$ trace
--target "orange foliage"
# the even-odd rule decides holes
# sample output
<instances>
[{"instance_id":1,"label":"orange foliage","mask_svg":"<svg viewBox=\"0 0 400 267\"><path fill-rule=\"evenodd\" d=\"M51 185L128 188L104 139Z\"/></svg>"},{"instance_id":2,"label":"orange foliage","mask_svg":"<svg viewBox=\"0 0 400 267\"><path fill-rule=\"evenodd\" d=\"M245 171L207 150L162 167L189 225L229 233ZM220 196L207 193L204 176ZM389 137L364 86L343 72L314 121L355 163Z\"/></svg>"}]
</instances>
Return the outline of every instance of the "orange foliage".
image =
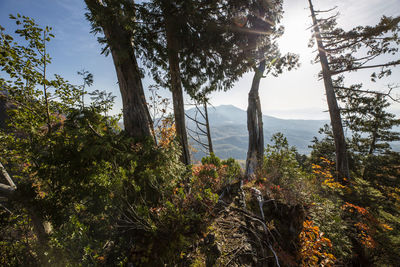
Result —
<instances>
[{"instance_id":1,"label":"orange foliage","mask_svg":"<svg viewBox=\"0 0 400 267\"><path fill-rule=\"evenodd\" d=\"M167 148L174 139L176 136L176 131L175 124L172 123L171 120L166 119L162 121L162 124L160 128L159 129L159 133L160 137L159 142L159 146L163 148Z\"/></svg>"},{"instance_id":2,"label":"orange foliage","mask_svg":"<svg viewBox=\"0 0 400 267\"><path fill-rule=\"evenodd\" d=\"M319 178L322 180L322 185L326 186L331 189L348 189L340 183L335 181L335 180L332 174L332 168L333 168L335 164L327 159L323 157L319 158L322 160L324 166L321 166L316 164L312 164L313 173Z\"/></svg>"},{"instance_id":3,"label":"orange foliage","mask_svg":"<svg viewBox=\"0 0 400 267\"><path fill-rule=\"evenodd\" d=\"M379 225L379 222L369 213L367 209L347 202L341 207L343 210L353 214L360 217L359 219L360 221L353 224L357 231L357 236L360 242L364 247L369 248L375 248L375 242L371 236L374 231L367 223L371 225ZM386 226L390 228L390 227L382 223L382 227Z\"/></svg>"},{"instance_id":4,"label":"orange foliage","mask_svg":"<svg viewBox=\"0 0 400 267\"><path fill-rule=\"evenodd\" d=\"M375 242L372 238L370 234L371 230L370 229L365 223L359 222L353 225L358 229L358 237L361 243L361 244L367 248L374 248L375 246Z\"/></svg>"},{"instance_id":5,"label":"orange foliage","mask_svg":"<svg viewBox=\"0 0 400 267\"><path fill-rule=\"evenodd\" d=\"M369 215L368 211L366 209L347 202L345 202L345 203L342 207L343 210L346 210L350 212L351 213L356 212L364 216Z\"/></svg>"},{"instance_id":6,"label":"orange foliage","mask_svg":"<svg viewBox=\"0 0 400 267\"><path fill-rule=\"evenodd\" d=\"M200 188L205 188L203 187L210 188L214 192L218 191L221 187L223 182L222 179L225 175L227 165L222 165L218 167L216 165L212 164L201 164L203 165L193 166L192 169L192 175L196 178L193 186L197 186Z\"/></svg>"},{"instance_id":7,"label":"orange foliage","mask_svg":"<svg viewBox=\"0 0 400 267\"><path fill-rule=\"evenodd\" d=\"M336 259L333 254L327 252L328 249L332 248L332 243L328 238L324 237L318 226L314 226L313 221L307 220L303 222L303 229L299 237L301 246L299 255L301 262L301 266L333 266L334 262Z\"/></svg>"}]
</instances>

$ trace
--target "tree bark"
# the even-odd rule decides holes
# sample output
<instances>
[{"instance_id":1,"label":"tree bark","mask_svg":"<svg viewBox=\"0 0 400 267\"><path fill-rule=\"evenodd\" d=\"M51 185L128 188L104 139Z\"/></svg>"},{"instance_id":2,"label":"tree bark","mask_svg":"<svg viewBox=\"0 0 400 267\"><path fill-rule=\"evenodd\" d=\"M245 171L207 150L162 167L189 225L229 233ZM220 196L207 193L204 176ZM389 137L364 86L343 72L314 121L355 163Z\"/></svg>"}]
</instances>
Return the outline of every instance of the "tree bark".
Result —
<instances>
[{"instance_id":1,"label":"tree bark","mask_svg":"<svg viewBox=\"0 0 400 267\"><path fill-rule=\"evenodd\" d=\"M138 140L152 136L150 127L151 125L151 118L147 107L141 79L141 75L139 70L134 51L132 32L128 30L119 22L120 18L107 11L107 7L102 5L98 0L84 0L92 14L94 14L98 24L101 25L108 44L110 48L117 76L123 104L123 118L125 131L131 136Z\"/></svg>"},{"instance_id":2,"label":"tree bark","mask_svg":"<svg viewBox=\"0 0 400 267\"><path fill-rule=\"evenodd\" d=\"M266 63L264 59L260 63L254 75L251 89L248 96L247 123L248 130L249 134L249 140L247 156L246 163L246 176L249 178L253 178L257 170L261 167L263 159L264 149L263 123L262 118L262 114L259 95L259 89L260 81L263 76L265 69L265 65Z\"/></svg>"},{"instance_id":3,"label":"tree bark","mask_svg":"<svg viewBox=\"0 0 400 267\"><path fill-rule=\"evenodd\" d=\"M313 22L314 30L318 48L325 88L327 100L330 116L333 134L335 143L336 155L336 162L337 180L342 183L344 183L343 178L350 178L349 171L347 153L345 138L342 123L340 111L338 106L331 76L332 74L329 68L327 56L325 50L320 33L317 20L315 14L311 0L309 0L310 9Z\"/></svg>"},{"instance_id":4,"label":"tree bark","mask_svg":"<svg viewBox=\"0 0 400 267\"><path fill-rule=\"evenodd\" d=\"M177 22L169 16L170 12L165 12L166 29L167 43L167 49L169 65L169 69L171 82L171 88L173 99L173 105L174 111L175 123L177 134L182 150L181 160L185 165L189 165L191 163L188 144L185 120L184 101L183 97L183 93L180 75L179 58L179 47L178 40L176 36L176 27L173 25Z\"/></svg>"},{"instance_id":5,"label":"tree bark","mask_svg":"<svg viewBox=\"0 0 400 267\"><path fill-rule=\"evenodd\" d=\"M210 127L208 113L207 102L208 101L204 100L204 107L205 115L205 119L207 134L208 143L209 151L210 155L212 153L214 153L212 142Z\"/></svg>"}]
</instances>

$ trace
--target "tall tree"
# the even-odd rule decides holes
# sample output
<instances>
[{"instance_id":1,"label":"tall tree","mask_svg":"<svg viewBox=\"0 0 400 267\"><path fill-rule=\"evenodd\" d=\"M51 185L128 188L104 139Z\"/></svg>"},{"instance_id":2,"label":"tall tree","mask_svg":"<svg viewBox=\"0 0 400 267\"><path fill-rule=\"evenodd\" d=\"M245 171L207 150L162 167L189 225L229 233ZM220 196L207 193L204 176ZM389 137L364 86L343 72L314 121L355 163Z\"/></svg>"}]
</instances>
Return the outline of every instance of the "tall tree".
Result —
<instances>
[{"instance_id":1,"label":"tall tree","mask_svg":"<svg viewBox=\"0 0 400 267\"><path fill-rule=\"evenodd\" d=\"M265 68L265 60L262 60L255 72L252 83L251 89L248 96L247 122L247 126L249 134L249 142L247 155L246 162L246 176L250 177L255 173L257 169L261 164L263 159L264 149L264 142L263 127L261 106L260 102L259 93L259 86L261 78L264 74Z\"/></svg>"},{"instance_id":2,"label":"tall tree","mask_svg":"<svg viewBox=\"0 0 400 267\"><path fill-rule=\"evenodd\" d=\"M240 13L252 8L255 1L225 1L221 0L207 1L193 0L187 1L179 0L171 1L160 0L144 3L138 7L141 28L138 32L141 42L139 52L143 57L155 81L165 87L169 87L172 92L177 133L182 145L182 160L187 164L189 163L182 90L186 91L193 98L197 92L207 93L214 90L228 90L238 78L254 64L254 58L249 56L256 47L251 47L244 37L248 34L236 19L240 17Z\"/></svg>"},{"instance_id":3,"label":"tall tree","mask_svg":"<svg viewBox=\"0 0 400 267\"><path fill-rule=\"evenodd\" d=\"M162 11L164 15L167 51L169 67L170 83L172 93L176 131L182 147L182 160L187 166L191 161L190 159L189 148L186 129L184 103L181 75L179 56L180 49L179 40L177 35L179 32L178 23L182 22L180 18L176 16L177 12L172 2L167 0L162 0Z\"/></svg>"},{"instance_id":4,"label":"tall tree","mask_svg":"<svg viewBox=\"0 0 400 267\"><path fill-rule=\"evenodd\" d=\"M135 53L135 44L134 31L136 23L135 18L135 14L136 10L134 1L128 0L106 0L102 1L94 0L85 0L85 1L90 12L86 14L93 27L93 32L97 33L104 32L104 38L99 38L99 41L107 44L105 50L107 56L110 50L113 59L123 103L123 119L126 132L131 136L138 139L142 139L151 136L151 119L147 107L141 79L141 73L138 66Z\"/></svg>"},{"instance_id":5,"label":"tall tree","mask_svg":"<svg viewBox=\"0 0 400 267\"><path fill-rule=\"evenodd\" d=\"M262 114L259 93L259 89L261 78L272 72L272 75L276 76L282 73L283 68L287 67L289 70L297 65L298 59L297 55L289 53L283 57L280 53L276 41L283 33L283 27L278 27L279 22L283 14L282 1L267 2L261 1L252 1L252 9L243 11L241 16L245 15L242 20L242 29L246 34L247 47L253 48L248 55L253 58L256 67L252 67L255 71L250 91L248 97L247 124L249 135L249 143L246 162L246 176L250 177L255 173L258 167L262 165L264 150L264 142Z\"/></svg>"},{"instance_id":6,"label":"tall tree","mask_svg":"<svg viewBox=\"0 0 400 267\"><path fill-rule=\"evenodd\" d=\"M313 20L314 34L317 43L319 54L318 56L322 66L322 73L327 93L328 104L331 115L331 122L335 140L337 164L337 170L340 176L346 176L346 165L348 171L348 165L346 157L346 145L342 136L343 130L340 120L340 116L334 92L335 81L332 82L332 77L336 75L356 71L379 68L380 71L371 73L371 80L374 81L378 78L382 78L391 74L391 69L400 64L400 60L396 59L387 61L384 55L390 55L393 59L393 56L398 54L400 41L399 36L399 28L400 16L393 18L383 16L378 24L374 26L358 26L348 31L338 28L336 20L338 14L329 17L325 19L316 19L316 13L328 11L314 11L311 0L309 0ZM377 60L385 60L386 62L380 62Z\"/></svg>"},{"instance_id":7,"label":"tall tree","mask_svg":"<svg viewBox=\"0 0 400 267\"><path fill-rule=\"evenodd\" d=\"M366 170L370 169L374 166L377 167L375 160L383 155L389 155L393 153L391 147L392 142L400 141L400 133L394 129L400 125L400 119L396 118L395 114L390 113L387 109L390 105L389 100L400 101L391 97L391 92L395 87L389 87L388 92L381 92L362 89L362 84L353 85L349 87L339 86L337 82L336 90L339 101L343 103L343 107L341 111L344 116L344 124L350 131L352 135L350 142L351 148L358 159L362 167L360 173L363 178L367 176Z\"/></svg>"},{"instance_id":8,"label":"tall tree","mask_svg":"<svg viewBox=\"0 0 400 267\"><path fill-rule=\"evenodd\" d=\"M317 43L319 59L321 64L322 70L322 74L324 82L332 129L335 143L336 155L336 165L337 177L340 182L344 182L343 178L350 178L349 170L346 145L341 116L335 93L327 56L320 32L319 22L317 20L315 12L311 0L309 0L309 6L311 13L313 24L314 37L315 37Z\"/></svg>"}]
</instances>

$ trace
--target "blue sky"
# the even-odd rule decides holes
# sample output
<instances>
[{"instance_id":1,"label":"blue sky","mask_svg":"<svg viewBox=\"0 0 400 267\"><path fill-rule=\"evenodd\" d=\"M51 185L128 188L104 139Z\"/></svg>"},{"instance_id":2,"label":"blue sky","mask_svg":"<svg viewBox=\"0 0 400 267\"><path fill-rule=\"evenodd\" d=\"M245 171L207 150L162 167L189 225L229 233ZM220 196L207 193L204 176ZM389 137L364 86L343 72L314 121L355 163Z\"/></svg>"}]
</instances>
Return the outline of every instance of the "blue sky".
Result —
<instances>
[{"instance_id":1,"label":"blue sky","mask_svg":"<svg viewBox=\"0 0 400 267\"><path fill-rule=\"evenodd\" d=\"M60 74L72 83L79 84L80 80L76 72L84 68L94 74L94 85L88 90L107 90L117 96L114 112L119 112L121 108L121 101L115 71L111 57L100 55L101 48L96 39L90 32L90 25L84 18L85 5L83 0L0 0L0 24L9 32L16 28L9 19L8 15L17 13L34 18L40 26L52 26L56 38L49 44L49 52L53 58L50 72ZM286 0L284 6L285 13L282 23L286 29L285 33L280 42L282 52L294 52L300 55L301 67L297 70L286 73L277 78L269 77L262 80L260 88L261 103L264 114L282 118L313 119L324 119L328 118L326 102L323 85L316 77L320 69L319 64L313 65L309 63L314 58L313 49L307 48L310 32L306 30L310 25L309 13L306 0ZM357 25L375 24L383 14L393 16L400 14L400 0L313 0L317 9L325 9L337 6L341 15L339 22L342 27L347 28ZM248 73L228 92L222 92L214 93L211 97L211 102L214 106L232 104L243 109L247 109L247 94L251 85L252 73ZM400 83L400 67L397 67L390 79L379 81L374 84L369 83L369 71L361 72L348 76L350 82L362 82L374 89L382 89L389 83ZM392 111L399 115L400 111L400 103L392 106ZM142 81L146 89L151 83L151 79L146 78ZM161 89L161 94L165 97L171 97L167 89ZM400 95L400 89L396 93Z\"/></svg>"}]
</instances>

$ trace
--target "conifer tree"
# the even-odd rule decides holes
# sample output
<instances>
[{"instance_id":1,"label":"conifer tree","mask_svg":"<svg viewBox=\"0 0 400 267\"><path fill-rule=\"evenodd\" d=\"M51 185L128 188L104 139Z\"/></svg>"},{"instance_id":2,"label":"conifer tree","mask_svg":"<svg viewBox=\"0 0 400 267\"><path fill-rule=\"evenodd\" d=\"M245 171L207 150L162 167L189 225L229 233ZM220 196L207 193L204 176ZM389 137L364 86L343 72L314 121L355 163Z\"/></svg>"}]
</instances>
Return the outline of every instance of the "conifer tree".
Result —
<instances>
[{"instance_id":1,"label":"conifer tree","mask_svg":"<svg viewBox=\"0 0 400 267\"><path fill-rule=\"evenodd\" d=\"M314 36L317 42L318 52L318 57L320 61L322 69L322 73L330 116L333 134L335 143L336 157L336 165L337 177L340 182L343 182L343 178L349 178L349 171L347 155L347 151L345 139L339 107L336 98L335 94L327 55L320 30L320 26L315 13L311 0L309 0L309 5L313 22L313 26Z\"/></svg>"},{"instance_id":2,"label":"conifer tree","mask_svg":"<svg viewBox=\"0 0 400 267\"><path fill-rule=\"evenodd\" d=\"M344 124L353 133L353 142L355 146L355 151L364 155L364 156L383 153L390 150L390 142L400 141L400 133L393 131L393 128L400 125L400 119L397 119L395 115L386 110L390 105L389 99L390 93L362 90L362 84L356 84L347 88L337 86L338 99L344 104L341 111L344 116Z\"/></svg>"},{"instance_id":3,"label":"conifer tree","mask_svg":"<svg viewBox=\"0 0 400 267\"><path fill-rule=\"evenodd\" d=\"M89 11L86 15L92 25L94 33L103 33L105 37L100 37L99 42L107 44L103 51L107 55L111 52L118 79L123 105L123 117L125 130L129 135L138 139L142 139L151 136L151 119L147 107L141 79L142 76L137 63L135 52L135 48L136 40L134 35L134 31L136 24L135 18L136 8L133 0L107 0L103 1L91 0L85 0Z\"/></svg>"},{"instance_id":4,"label":"conifer tree","mask_svg":"<svg viewBox=\"0 0 400 267\"><path fill-rule=\"evenodd\" d=\"M261 5L264 10L264 24L269 24L265 21L273 21L279 16L281 1L273 1L269 3L257 0L251 1L223 1L219 0L211 1L153 1L149 3L145 3L138 9L142 27L138 32L142 41L138 50L145 60L154 80L160 84L171 89L173 98L176 128L183 147L183 161L188 164L188 153L186 143L186 134L183 103L183 90L193 97L199 92L207 94L215 90L228 90L243 73L256 66L260 62L254 56L259 47L260 36L267 36L276 30L270 25L260 33L254 28L243 25L250 23L255 23L258 19L256 15ZM267 48L269 43L265 42Z\"/></svg>"},{"instance_id":5,"label":"conifer tree","mask_svg":"<svg viewBox=\"0 0 400 267\"><path fill-rule=\"evenodd\" d=\"M380 22L375 26L358 26L348 31L338 28L336 20L338 14L332 16L325 19L317 19L316 14L333 10L321 11L315 11L310 0L309 0L310 8L312 14L314 35L318 48L318 55L316 60L320 60L322 67L322 75L324 80L330 114L336 149L336 160L338 176L339 180L344 177L349 177L348 167L347 150L339 108L334 90L335 84L333 80L333 76L349 72L367 69L375 69L380 68L380 72L373 72L370 78L374 81L378 78L382 78L391 74L391 68L400 64L400 60L382 61L385 60L384 54L393 56L398 53L398 45L400 41L398 34L399 28L400 17L393 18L383 16Z\"/></svg>"}]
</instances>

